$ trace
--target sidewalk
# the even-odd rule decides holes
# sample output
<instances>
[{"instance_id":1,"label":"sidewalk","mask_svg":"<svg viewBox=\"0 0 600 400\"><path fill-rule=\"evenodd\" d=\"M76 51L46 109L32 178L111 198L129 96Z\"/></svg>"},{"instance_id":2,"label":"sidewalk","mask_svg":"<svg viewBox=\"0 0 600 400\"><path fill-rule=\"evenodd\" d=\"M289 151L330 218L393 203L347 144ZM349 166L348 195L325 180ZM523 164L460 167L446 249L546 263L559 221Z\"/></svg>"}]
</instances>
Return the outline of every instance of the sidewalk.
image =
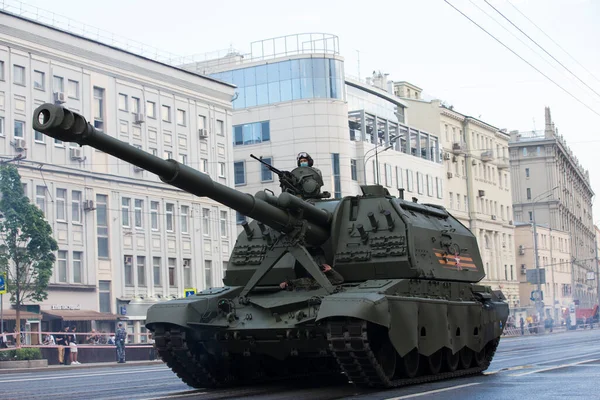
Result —
<instances>
[{"instance_id":1,"label":"sidewalk","mask_svg":"<svg viewBox=\"0 0 600 400\"><path fill-rule=\"evenodd\" d=\"M162 365L164 364L162 360L154 360L152 361L130 361L125 363L109 362L90 363L75 365L52 365L42 368L26 368L4 369L0 369L0 375L20 373L39 372L52 372L68 370L77 370L108 367L113 368L121 368L131 366L137 366Z\"/></svg>"}]
</instances>

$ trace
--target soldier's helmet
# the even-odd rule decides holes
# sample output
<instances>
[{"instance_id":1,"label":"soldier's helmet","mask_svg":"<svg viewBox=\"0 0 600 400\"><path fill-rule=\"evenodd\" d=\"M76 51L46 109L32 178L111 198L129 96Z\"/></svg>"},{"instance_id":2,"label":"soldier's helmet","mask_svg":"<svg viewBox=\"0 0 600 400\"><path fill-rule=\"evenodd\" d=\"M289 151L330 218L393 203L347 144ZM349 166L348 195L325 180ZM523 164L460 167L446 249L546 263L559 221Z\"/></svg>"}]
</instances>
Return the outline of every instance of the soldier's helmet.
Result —
<instances>
[{"instance_id":1,"label":"soldier's helmet","mask_svg":"<svg viewBox=\"0 0 600 400\"><path fill-rule=\"evenodd\" d=\"M300 167L301 165L301 159L306 159L308 162L308 166L311 167L313 166L314 162L312 158L309 154L305 152L302 152L298 154L297 159L297 166Z\"/></svg>"}]
</instances>

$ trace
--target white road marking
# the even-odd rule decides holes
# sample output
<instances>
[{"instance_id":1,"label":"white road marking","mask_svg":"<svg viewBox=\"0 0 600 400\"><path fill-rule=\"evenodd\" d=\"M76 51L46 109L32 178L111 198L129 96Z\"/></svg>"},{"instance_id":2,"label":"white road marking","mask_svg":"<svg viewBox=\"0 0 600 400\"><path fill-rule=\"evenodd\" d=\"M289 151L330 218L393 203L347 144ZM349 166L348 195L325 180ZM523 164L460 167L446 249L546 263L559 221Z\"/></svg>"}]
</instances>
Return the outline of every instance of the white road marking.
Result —
<instances>
[{"instance_id":1,"label":"white road marking","mask_svg":"<svg viewBox=\"0 0 600 400\"><path fill-rule=\"evenodd\" d=\"M531 363L526 364L524 365L539 364L545 364L554 362L559 361L570 360L570 359L587 357L592 355L597 356L600 352L600 351L592 351L594 352L585 353L578 355L567 357L556 358L554 359L542 361L538 361Z\"/></svg>"},{"instance_id":2,"label":"white road marking","mask_svg":"<svg viewBox=\"0 0 600 400\"><path fill-rule=\"evenodd\" d=\"M440 389L432 390L424 392L416 393L402 396L384 399L387 400L398 400L409 399L411 398L424 396L432 394L439 393L471 386L478 385L481 383L468 383L470 384L466 384L449 387Z\"/></svg>"},{"instance_id":3,"label":"white road marking","mask_svg":"<svg viewBox=\"0 0 600 400\"><path fill-rule=\"evenodd\" d=\"M171 399L183 397L187 397L191 395L199 395L208 394L208 392L199 392L195 390L191 390L193 391L179 392L176 394L150 398L146 399L140 399L143 400L154 400L167 399Z\"/></svg>"},{"instance_id":4,"label":"white road marking","mask_svg":"<svg viewBox=\"0 0 600 400\"><path fill-rule=\"evenodd\" d=\"M546 368L527 372L519 374L513 374L509 376L517 377L543 372L559 369L574 366L581 364L598 361L600 361L600 359L588 359L590 360L585 360L573 363L560 365Z\"/></svg>"},{"instance_id":5,"label":"white road marking","mask_svg":"<svg viewBox=\"0 0 600 400\"><path fill-rule=\"evenodd\" d=\"M116 375L131 374L143 372L155 372L159 371L164 372L170 371L169 369L163 368L153 369L136 370L113 372L102 372L85 374L57 375L33 378L22 378L6 380L0 380L0 383L20 382L31 381L50 380L54 380L58 378L67 378L90 377L97 376Z\"/></svg>"}]
</instances>

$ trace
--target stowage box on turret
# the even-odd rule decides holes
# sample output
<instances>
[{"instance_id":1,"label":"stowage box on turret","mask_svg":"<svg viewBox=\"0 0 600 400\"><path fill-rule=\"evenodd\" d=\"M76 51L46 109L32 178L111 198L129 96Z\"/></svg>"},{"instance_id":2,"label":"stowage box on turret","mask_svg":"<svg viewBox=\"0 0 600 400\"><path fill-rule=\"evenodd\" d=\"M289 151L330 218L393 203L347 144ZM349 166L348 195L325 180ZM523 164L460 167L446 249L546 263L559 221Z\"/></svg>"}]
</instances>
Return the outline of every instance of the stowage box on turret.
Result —
<instances>
[{"instance_id":1,"label":"stowage box on turret","mask_svg":"<svg viewBox=\"0 0 600 400\"><path fill-rule=\"evenodd\" d=\"M329 194L320 190L323 185L322 177L312 167L299 167L289 172L274 170L280 177L282 193L278 196L267 190L252 196L212 181L210 177L174 160L163 160L98 131L80 115L54 104L45 104L34 110L33 129L60 140L93 147L158 175L162 181L195 195L209 197L251 218L252 222L244 225L233 249L222 287L208 289L191 296L154 305L148 311L146 326L154 335L156 348L164 361L184 382L193 387L221 387L302 376L342 377L360 386L389 387L479 373L489 367L509 313L503 294L479 283L485 275L476 239L472 233L442 207L420 204L393 197L381 186L362 186L362 195L328 200Z\"/></svg>"}]
</instances>

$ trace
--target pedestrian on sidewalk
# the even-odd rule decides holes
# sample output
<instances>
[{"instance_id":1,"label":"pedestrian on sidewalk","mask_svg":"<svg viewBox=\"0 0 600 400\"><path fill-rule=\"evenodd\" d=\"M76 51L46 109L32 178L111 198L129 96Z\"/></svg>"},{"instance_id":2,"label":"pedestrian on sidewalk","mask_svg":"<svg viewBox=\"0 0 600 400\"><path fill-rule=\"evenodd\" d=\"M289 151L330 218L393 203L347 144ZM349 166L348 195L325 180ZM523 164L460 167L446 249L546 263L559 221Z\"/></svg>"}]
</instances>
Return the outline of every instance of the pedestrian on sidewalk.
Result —
<instances>
[{"instance_id":1,"label":"pedestrian on sidewalk","mask_svg":"<svg viewBox=\"0 0 600 400\"><path fill-rule=\"evenodd\" d=\"M115 333L115 340L118 363L125 363L125 341L127 334L122 322L118 322L118 327Z\"/></svg>"},{"instance_id":2,"label":"pedestrian on sidewalk","mask_svg":"<svg viewBox=\"0 0 600 400\"><path fill-rule=\"evenodd\" d=\"M77 343L76 326L71 327L71 335L69 336L69 340L70 358L71 364L77 365L81 364L81 363L77 361L78 351Z\"/></svg>"}]
</instances>

